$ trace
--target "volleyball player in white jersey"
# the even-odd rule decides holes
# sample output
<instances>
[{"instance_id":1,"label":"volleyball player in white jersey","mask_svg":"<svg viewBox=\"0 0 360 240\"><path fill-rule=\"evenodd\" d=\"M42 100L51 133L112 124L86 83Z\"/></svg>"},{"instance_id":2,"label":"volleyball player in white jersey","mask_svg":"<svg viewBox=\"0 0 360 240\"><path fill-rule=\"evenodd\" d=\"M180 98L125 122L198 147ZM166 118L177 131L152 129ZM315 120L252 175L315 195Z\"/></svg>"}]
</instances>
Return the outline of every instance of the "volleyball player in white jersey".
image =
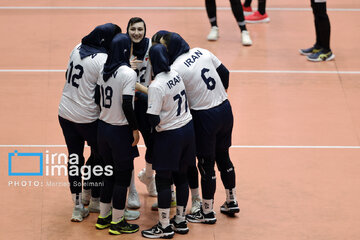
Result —
<instances>
[{"instance_id":1,"label":"volleyball player in white jersey","mask_svg":"<svg viewBox=\"0 0 360 240\"><path fill-rule=\"evenodd\" d=\"M156 186L158 194L158 202L159 222L150 229L142 231L143 236L149 238L172 238L175 232L182 234L186 234L189 230L185 218L185 212L189 194L189 189L187 179L187 170L189 165L195 165L195 139L192 118L188 105L185 87L181 78L176 72L170 69L166 49L163 45L157 44L152 46L149 52L155 78L149 87L148 92L148 109L147 111L151 125L155 127L153 153L152 157L153 167L156 172ZM175 217L170 220L171 191L171 185L173 181L176 187L177 209Z\"/></svg>"},{"instance_id":2,"label":"volleyball player in white jersey","mask_svg":"<svg viewBox=\"0 0 360 240\"><path fill-rule=\"evenodd\" d=\"M198 48L191 49L184 39L179 35L175 33L169 33L162 38L161 42L166 45L168 51L171 68L178 72L183 79L185 85L193 119L196 138L196 149L198 161L198 167L201 175L202 195L202 206L200 210L194 214L187 215L187 219L192 222L199 222L212 224L216 222L215 212L213 210L213 204L216 187L216 178L214 169L215 161L221 174L222 181L226 190L226 201L221 207L221 212L229 214L233 214L239 212L238 204L236 200L235 189L235 174L234 167L229 156L229 148L231 145L231 139L233 124L233 116L231 107L227 97L226 89L228 88L229 72L219 59L206 49Z\"/></svg>"},{"instance_id":3,"label":"volleyball player in white jersey","mask_svg":"<svg viewBox=\"0 0 360 240\"><path fill-rule=\"evenodd\" d=\"M130 184L132 172L134 167L133 162L135 157L139 156L138 150L136 146L139 140L139 134L135 114L133 110L133 104L135 92L136 74L130 67L129 59L131 42L127 34L118 34L112 39L109 55L104 66L103 76L99 80L101 96L100 103L101 109L98 127L98 142L99 152L105 164L113 167L113 175L109 176L105 174L103 181L104 185L101 190L100 203L100 213L96 225L96 229L104 229L110 226L109 233L117 235L124 233L133 233L139 230L139 226L135 224L128 224L124 217L127 189Z\"/></svg>"},{"instance_id":4,"label":"volleyball player in white jersey","mask_svg":"<svg viewBox=\"0 0 360 240\"><path fill-rule=\"evenodd\" d=\"M84 158L83 153L85 141L91 148L92 156L87 163L91 167L97 165L101 165L97 151L97 127L99 115L99 108L95 100L96 91L95 90L98 77L103 66L107 58L107 52L111 41L114 35L122 31L116 24L108 23L96 27L92 32L83 38L81 43L76 46L71 53L66 74L66 81L59 106L59 121L61 126L68 150L69 158L77 156L79 160L69 160L68 167L69 172L68 176L70 184L70 189L74 203L74 208L71 221L80 222L88 215L89 211L83 205L81 201L82 196L82 176L79 169L84 165ZM100 187L95 187L95 183L91 190L92 197L90 201L89 209L96 212L98 210L100 191ZM92 174L91 178L93 183L101 182L101 177L96 178L96 176Z\"/></svg>"},{"instance_id":5,"label":"volleyball player in white jersey","mask_svg":"<svg viewBox=\"0 0 360 240\"><path fill-rule=\"evenodd\" d=\"M127 27L127 32L132 42L132 54L130 57L130 64L137 74L137 82L145 87L149 86L151 79L151 66L149 60L149 50L151 46L151 40L145 37L146 35L146 25L143 19L138 17L134 17L129 20ZM140 92L136 92L135 99L135 112L140 132L143 137L146 148L145 159L146 164L144 169L138 174L139 180L144 183L147 187L148 192L150 196L157 196L154 173L151 164L152 141L151 134L151 128L146 116L147 104L147 95ZM140 208L140 203L136 189L135 184L134 174L133 172L131 184L130 183L127 205L130 208Z\"/></svg>"},{"instance_id":6,"label":"volleyball player in white jersey","mask_svg":"<svg viewBox=\"0 0 360 240\"><path fill-rule=\"evenodd\" d=\"M160 42L161 37L166 34L169 33L168 31L160 30L153 35L151 39L151 43L152 45L159 44ZM171 188L172 193L171 208L176 207L176 200L175 187L172 183ZM158 210L158 203L156 202L151 206L151 210L156 211ZM139 179L143 174L144 176L143 171L141 171L138 176L139 176ZM146 104L146 108L147 110L147 106ZM145 112L146 114L146 109ZM196 169L196 166L195 167Z\"/></svg>"},{"instance_id":7,"label":"volleyball player in white jersey","mask_svg":"<svg viewBox=\"0 0 360 240\"><path fill-rule=\"evenodd\" d=\"M198 211L200 209L201 205L201 200L199 192L198 173L198 171L196 165L192 166L189 166L188 170L187 172L189 185L191 193L192 205L190 209L190 213L194 213ZM160 30L153 35L151 39L153 45L159 43L160 43L160 39L165 35L169 33L168 31L164 30ZM171 207L175 207L176 205L176 198L174 190L174 186L172 184L172 198ZM156 203L152 205L152 210L157 210L157 203Z\"/></svg>"}]
</instances>

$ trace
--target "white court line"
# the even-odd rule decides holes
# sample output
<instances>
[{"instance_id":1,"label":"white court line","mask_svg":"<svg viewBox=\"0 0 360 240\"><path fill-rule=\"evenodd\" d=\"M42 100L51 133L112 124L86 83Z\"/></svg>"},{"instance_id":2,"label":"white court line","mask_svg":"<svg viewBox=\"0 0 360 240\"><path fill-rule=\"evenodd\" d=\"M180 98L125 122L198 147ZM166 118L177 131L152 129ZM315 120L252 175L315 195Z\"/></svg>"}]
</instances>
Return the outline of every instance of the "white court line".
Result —
<instances>
[{"instance_id":1,"label":"white court line","mask_svg":"<svg viewBox=\"0 0 360 240\"><path fill-rule=\"evenodd\" d=\"M173 10L205 10L205 7L165 7L167 6L149 7L144 6L136 7L118 7L114 6L110 7L100 7L96 6L92 7L86 6L60 6L56 7L44 6L4 6L0 8L0 10L166 10L164 11ZM312 11L312 8L266 8L267 11ZM352 8L328 8L327 11L355 12L359 12L360 9ZM225 10L227 11L232 9L229 7L218 7L217 10Z\"/></svg>"},{"instance_id":2,"label":"white court line","mask_svg":"<svg viewBox=\"0 0 360 240\"><path fill-rule=\"evenodd\" d=\"M299 70L230 70L230 72L237 73L276 73L295 74L360 74L360 71L317 71Z\"/></svg>"},{"instance_id":3,"label":"white court line","mask_svg":"<svg viewBox=\"0 0 360 240\"><path fill-rule=\"evenodd\" d=\"M279 146L281 145L276 146L256 145L234 145L230 147L233 148L237 148L246 149L250 148L263 149L360 149L360 146L285 146ZM39 147L48 148L59 148L66 147L66 145L0 145L0 148L13 148L22 147L35 148ZM138 145L138 147L143 148L146 146L144 145Z\"/></svg>"},{"instance_id":4,"label":"white court line","mask_svg":"<svg viewBox=\"0 0 360 240\"><path fill-rule=\"evenodd\" d=\"M354 75L360 74L360 71L319 71L299 70L230 70L230 72L235 73L269 73L290 74L356 74ZM0 73L20 73L25 72L23 73L30 72L36 73L49 72L53 72L57 73L58 72L62 73L66 71L67 70L53 69L0 69Z\"/></svg>"},{"instance_id":5,"label":"white court line","mask_svg":"<svg viewBox=\"0 0 360 240\"><path fill-rule=\"evenodd\" d=\"M64 72L67 70L61 69L62 70L50 69L0 69L0 73L2 72L7 73L28 72Z\"/></svg>"}]
</instances>

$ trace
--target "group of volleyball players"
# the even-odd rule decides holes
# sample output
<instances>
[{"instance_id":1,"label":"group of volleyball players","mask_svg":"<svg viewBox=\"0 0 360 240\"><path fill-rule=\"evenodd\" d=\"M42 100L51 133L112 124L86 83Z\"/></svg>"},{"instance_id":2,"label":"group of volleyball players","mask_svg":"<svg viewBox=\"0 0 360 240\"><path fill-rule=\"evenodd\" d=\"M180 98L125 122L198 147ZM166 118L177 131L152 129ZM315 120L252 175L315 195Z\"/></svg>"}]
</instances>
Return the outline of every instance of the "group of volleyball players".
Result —
<instances>
[{"instance_id":1,"label":"group of volleyball players","mask_svg":"<svg viewBox=\"0 0 360 240\"><path fill-rule=\"evenodd\" d=\"M232 215L240 211L236 200L235 173L229 154L233 124L232 110L226 94L229 83L229 72L219 59L206 49L189 47L188 43L176 32L159 31L150 39L146 37L146 24L141 18L135 17L129 20L125 35L117 24L108 23L98 26L77 44L71 53L66 74L66 80L59 108L59 120L69 153L68 176L74 206L71 221L80 222L91 212L100 213L95 227L100 230L108 227L111 234L132 233L139 231L139 226L126 221L139 219L140 212L128 210L140 208L140 201L135 185L133 160L140 155L137 148L141 132L146 147L145 166L138 175L139 180L144 183L150 196L157 197L157 201L151 208L159 212L159 220L152 228L142 231L142 236L150 238L171 238L175 233L186 234L189 230L187 226L188 222L215 224L216 218L213 206L216 187L215 166L216 162L226 193L226 200L219 210L223 213ZM328 40L318 37L314 47L299 51L311 59L330 60L334 58L329 47ZM251 45L251 40L246 30L245 22L241 21L239 26L243 34L243 45ZM326 18L326 5L316 5L316 1L311 3L316 17L319 11ZM92 177L83 183L80 170L85 163ZM211 18L213 1L206 1L209 18L212 25L216 27L216 17ZM83 155L85 140L90 147L92 153L86 163ZM190 191L192 207L185 214ZM176 215L170 219L170 207L176 207ZM201 176L201 198L199 192L198 171ZM322 22L320 17L315 23L318 29ZM218 36L212 38L210 33L207 40L216 40Z\"/></svg>"},{"instance_id":2,"label":"group of volleyball players","mask_svg":"<svg viewBox=\"0 0 360 240\"><path fill-rule=\"evenodd\" d=\"M145 167L138 175L140 181L146 184L149 195L158 198L155 208L159 211L159 220L152 228L142 231L142 236L150 238L170 238L176 233L185 234L189 231L187 222L214 224L216 219L213 207L216 184L214 165L216 161L226 192L226 200L219 210L226 214L234 214L240 211L236 199L234 167L230 159L228 150L231 144L231 137L233 122L232 110L226 94L229 78L229 70L209 51L199 48L191 49L185 40L177 33L159 30L151 39L145 37L146 25L142 18L131 18L127 27L127 34L122 34L120 26L110 23L98 26L77 44L71 53L66 74L66 80L59 108L59 120L67 146L69 155L68 169L71 194L74 204L71 221L80 222L91 212L99 213L95 227L100 230L109 228L109 234L133 233L139 231L139 226L127 222L139 218L139 213L127 208L139 208L140 204L134 183L134 160L139 154L137 147L140 131L146 146ZM91 148L91 155L86 163L92 174L89 181L82 183L81 173L72 170L81 168L86 162L83 155L85 140ZM201 176L202 197L200 197L198 179L198 168ZM186 211L190 191L192 198L191 210ZM176 207L176 215L170 219L170 207Z\"/></svg>"}]
</instances>

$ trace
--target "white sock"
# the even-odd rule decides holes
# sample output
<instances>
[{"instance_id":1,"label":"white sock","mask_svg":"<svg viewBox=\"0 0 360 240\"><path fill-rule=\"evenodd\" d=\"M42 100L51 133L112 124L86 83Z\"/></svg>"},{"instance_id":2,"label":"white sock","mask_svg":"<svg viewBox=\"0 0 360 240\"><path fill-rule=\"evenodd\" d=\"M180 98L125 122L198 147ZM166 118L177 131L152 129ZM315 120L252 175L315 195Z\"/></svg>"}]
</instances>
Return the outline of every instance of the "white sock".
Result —
<instances>
[{"instance_id":1,"label":"white sock","mask_svg":"<svg viewBox=\"0 0 360 240\"><path fill-rule=\"evenodd\" d=\"M172 200L176 200L176 196L174 184L172 184L171 187Z\"/></svg>"},{"instance_id":2,"label":"white sock","mask_svg":"<svg viewBox=\"0 0 360 240\"><path fill-rule=\"evenodd\" d=\"M226 202L229 203L233 201L237 202L235 201L237 201L236 198L236 189L234 188L232 189L225 189L226 191Z\"/></svg>"},{"instance_id":3,"label":"white sock","mask_svg":"<svg viewBox=\"0 0 360 240\"><path fill-rule=\"evenodd\" d=\"M145 171L145 176L149 178L153 176L154 174L154 170L152 168L152 164L146 162Z\"/></svg>"},{"instance_id":4,"label":"white sock","mask_svg":"<svg viewBox=\"0 0 360 240\"><path fill-rule=\"evenodd\" d=\"M91 197L90 201L93 202L99 202L100 201L100 197L98 198Z\"/></svg>"},{"instance_id":5,"label":"white sock","mask_svg":"<svg viewBox=\"0 0 360 240\"><path fill-rule=\"evenodd\" d=\"M191 193L192 199L199 198L200 198L199 192L199 188L196 188L192 189L190 188Z\"/></svg>"},{"instance_id":6,"label":"white sock","mask_svg":"<svg viewBox=\"0 0 360 240\"><path fill-rule=\"evenodd\" d=\"M161 223L162 228L165 228L170 225L170 219L169 221L170 212L170 208L169 208L162 209L164 208L158 208L159 219L160 225Z\"/></svg>"},{"instance_id":7,"label":"white sock","mask_svg":"<svg viewBox=\"0 0 360 240\"><path fill-rule=\"evenodd\" d=\"M121 221L124 215L124 211L126 210L122 209L117 209L113 208L112 213L112 222L113 222L117 223Z\"/></svg>"},{"instance_id":8,"label":"white sock","mask_svg":"<svg viewBox=\"0 0 360 240\"><path fill-rule=\"evenodd\" d=\"M82 197L82 193L80 193L74 194L76 193L72 194L72 198L73 202L76 207L83 208L83 205L81 201Z\"/></svg>"},{"instance_id":9,"label":"white sock","mask_svg":"<svg viewBox=\"0 0 360 240\"><path fill-rule=\"evenodd\" d=\"M111 203L106 203L100 202L100 216L104 218L105 217L106 217L110 214L112 205Z\"/></svg>"},{"instance_id":10,"label":"white sock","mask_svg":"<svg viewBox=\"0 0 360 240\"><path fill-rule=\"evenodd\" d=\"M88 199L90 199L91 195L91 189L84 189L83 188L82 193L83 198Z\"/></svg>"},{"instance_id":11,"label":"white sock","mask_svg":"<svg viewBox=\"0 0 360 240\"><path fill-rule=\"evenodd\" d=\"M184 206L176 206L176 211L175 222L178 223L185 221L185 212L186 208L185 210Z\"/></svg>"},{"instance_id":12,"label":"white sock","mask_svg":"<svg viewBox=\"0 0 360 240\"><path fill-rule=\"evenodd\" d=\"M133 169L132 174L131 180L129 188L129 193L132 192L136 192L135 184L134 171Z\"/></svg>"},{"instance_id":13,"label":"white sock","mask_svg":"<svg viewBox=\"0 0 360 240\"><path fill-rule=\"evenodd\" d=\"M212 212L213 210L213 199L203 199L202 209L204 214L207 214Z\"/></svg>"}]
</instances>

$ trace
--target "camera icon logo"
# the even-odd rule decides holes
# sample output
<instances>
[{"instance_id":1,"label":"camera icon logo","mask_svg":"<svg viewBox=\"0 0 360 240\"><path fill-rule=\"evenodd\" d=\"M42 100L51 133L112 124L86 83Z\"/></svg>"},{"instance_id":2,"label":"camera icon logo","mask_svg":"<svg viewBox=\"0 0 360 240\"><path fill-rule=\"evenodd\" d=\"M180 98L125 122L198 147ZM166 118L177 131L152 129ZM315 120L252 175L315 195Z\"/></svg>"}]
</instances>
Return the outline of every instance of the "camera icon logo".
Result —
<instances>
[{"instance_id":1,"label":"camera icon logo","mask_svg":"<svg viewBox=\"0 0 360 240\"><path fill-rule=\"evenodd\" d=\"M16 150L13 152L8 153L8 175L11 176L43 176L43 153L21 153Z\"/></svg>"}]
</instances>

